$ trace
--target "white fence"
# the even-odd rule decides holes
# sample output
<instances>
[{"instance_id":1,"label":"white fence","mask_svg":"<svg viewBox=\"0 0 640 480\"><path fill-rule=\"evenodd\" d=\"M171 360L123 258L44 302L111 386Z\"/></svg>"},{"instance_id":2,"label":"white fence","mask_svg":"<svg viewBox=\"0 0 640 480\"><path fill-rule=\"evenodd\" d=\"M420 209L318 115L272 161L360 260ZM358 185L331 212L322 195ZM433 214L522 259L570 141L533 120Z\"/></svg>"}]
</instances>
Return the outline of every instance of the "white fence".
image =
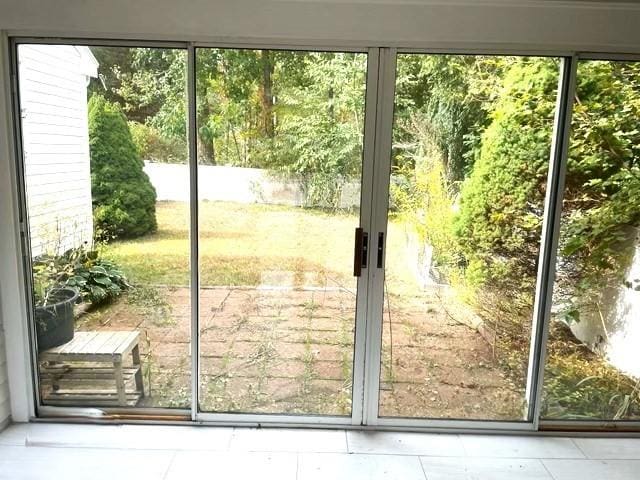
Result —
<instances>
[{"instance_id":1,"label":"white fence","mask_svg":"<svg viewBox=\"0 0 640 480\"><path fill-rule=\"evenodd\" d=\"M295 178L281 179L262 169L224 166L208 166L200 165L198 169L198 192L200 200L271 204L297 206L305 206L305 197L301 185ZM184 164L172 164L156 163L145 161L144 169L156 190L158 201L189 201L189 167ZM351 181L343 186L340 201L340 208L349 208L360 205L360 185Z\"/></svg>"}]
</instances>

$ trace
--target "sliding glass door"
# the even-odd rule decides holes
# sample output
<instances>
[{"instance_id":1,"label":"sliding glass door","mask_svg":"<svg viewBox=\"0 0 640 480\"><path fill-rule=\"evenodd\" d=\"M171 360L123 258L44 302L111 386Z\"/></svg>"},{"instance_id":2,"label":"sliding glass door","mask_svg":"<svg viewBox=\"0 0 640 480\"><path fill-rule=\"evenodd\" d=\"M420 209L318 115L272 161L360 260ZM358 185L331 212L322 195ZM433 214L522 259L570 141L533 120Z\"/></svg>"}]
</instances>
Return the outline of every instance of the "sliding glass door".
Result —
<instances>
[{"instance_id":1,"label":"sliding glass door","mask_svg":"<svg viewBox=\"0 0 640 480\"><path fill-rule=\"evenodd\" d=\"M187 43L133 47L28 41L15 43L16 121L20 134L21 219L38 412L46 416L52 407L73 407L72 414L161 415L196 421L310 423L417 427L450 426L533 429L538 422L635 421L640 417L637 357L638 230L640 219L635 203L640 139L636 125L640 107L640 63L543 57L398 53L390 47L358 52L202 47Z\"/></svg>"},{"instance_id":2,"label":"sliding glass door","mask_svg":"<svg viewBox=\"0 0 640 480\"><path fill-rule=\"evenodd\" d=\"M555 276L543 389L542 418L548 421L561 422L589 421L609 424L640 419L640 309L640 208L638 201L640 182L640 136L638 125L640 114L640 62L621 61L581 60L577 66L577 81L560 224Z\"/></svg>"},{"instance_id":3,"label":"sliding glass door","mask_svg":"<svg viewBox=\"0 0 640 480\"><path fill-rule=\"evenodd\" d=\"M120 410L131 408L189 408L191 400L190 269L189 226L189 183L186 129L186 49L109 47L62 44L22 44L16 48L22 153L21 171L24 187L26 266L30 278L35 365L41 406L91 407Z\"/></svg>"},{"instance_id":4,"label":"sliding glass door","mask_svg":"<svg viewBox=\"0 0 640 480\"><path fill-rule=\"evenodd\" d=\"M363 185L363 143L367 54L358 53L198 48L195 62L197 144L199 285L199 408L202 412L224 413L352 416L355 327L361 290L354 272L354 236L357 228L366 227L361 208Z\"/></svg>"},{"instance_id":5,"label":"sliding glass door","mask_svg":"<svg viewBox=\"0 0 640 480\"><path fill-rule=\"evenodd\" d=\"M356 323L364 333L367 277L367 234L370 220L372 157L364 152L365 102L375 109L376 89L367 89L367 53L201 48L156 48L25 43L16 46L22 157L20 165L28 230L25 244L39 407L44 414L48 407L100 408L108 412L173 409L175 418L197 418L203 414L262 414L326 416L347 424L362 414L363 334L356 355Z\"/></svg>"},{"instance_id":6,"label":"sliding glass door","mask_svg":"<svg viewBox=\"0 0 640 480\"><path fill-rule=\"evenodd\" d=\"M371 362L379 365L378 383L370 398L378 417L392 423L398 419L524 421L528 419L527 377L530 355L538 265L561 60L552 58L449 55L398 54L396 64L395 94L390 165L376 170L386 178L379 185L388 186L388 196L379 189L376 203L379 231L373 232L374 248L385 251L385 262L370 294L381 299L369 316L380 336L371 346Z\"/></svg>"}]
</instances>

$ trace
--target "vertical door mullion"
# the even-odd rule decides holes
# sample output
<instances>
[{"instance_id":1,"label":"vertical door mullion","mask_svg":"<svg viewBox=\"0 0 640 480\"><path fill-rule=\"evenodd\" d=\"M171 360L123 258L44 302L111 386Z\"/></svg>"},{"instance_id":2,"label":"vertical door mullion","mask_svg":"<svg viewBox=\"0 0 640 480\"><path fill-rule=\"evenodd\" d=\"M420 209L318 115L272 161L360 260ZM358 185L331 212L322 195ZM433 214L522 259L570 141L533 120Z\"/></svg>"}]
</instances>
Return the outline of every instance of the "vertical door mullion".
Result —
<instances>
[{"instance_id":1,"label":"vertical door mullion","mask_svg":"<svg viewBox=\"0 0 640 480\"><path fill-rule=\"evenodd\" d=\"M198 215L198 175L197 152L197 128L196 105L196 55L195 48L192 43L188 48L187 69L188 135L189 149L189 180L190 230L190 266L191 334L190 342L191 360L191 419L195 421L198 415L199 395L199 291L199 286Z\"/></svg>"},{"instance_id":2,"label":"vertical door mullion","mask_svg":"<svg viewBox=\"0 0 640 480\"><path fill-rule=\"evenodd\" d=\"M537 285L534 308L526 392L527 408L527 420L533 423L534 429L537 430L540 415L542 387L546 357L546 345L548 337L557 251L567 163L572 112L576 85L577 57L563 57L559 81L547 186L537 278Z\"/></svg>"},{"instance_id":3,"label":"vertical door mullion","mask_svg":"<svg viewBox=\"0 0 640 480\"><path fill-rule=\"evenodd\" d=\"M386 238L391 160L393 116L394 104L396 64L396 48L385 48L380 50L378 77L374 154L374 166L370 240L370 259L377 248L378 234L383 233ZM363 419L366 425L377 425L380 381L384 292L384 257L381 269L373 262L369 261L368 281L366 345L364 405Z\"/></svg>"},{"instance_id":4,"label":"vertical door mullion","mask_svg":"<svg viewBox=\"0 0 640 480\"><path fill-rule=\"evenodd\" d=\"M368 50L367 59L365 109L363 140L363 156L360 207L360 227L366 232L370 233L371 227L374 169L376 115L378 92L378 75L380 56L380 48L372 48ZM357 281L357 290L354 349L352 398L352 425L362 425L364 421L363 412L365 373L367 313L368 285L369 281L367 273L371 266L368 260L368 268L363 270Z\"/></svg>"}]
</instances>

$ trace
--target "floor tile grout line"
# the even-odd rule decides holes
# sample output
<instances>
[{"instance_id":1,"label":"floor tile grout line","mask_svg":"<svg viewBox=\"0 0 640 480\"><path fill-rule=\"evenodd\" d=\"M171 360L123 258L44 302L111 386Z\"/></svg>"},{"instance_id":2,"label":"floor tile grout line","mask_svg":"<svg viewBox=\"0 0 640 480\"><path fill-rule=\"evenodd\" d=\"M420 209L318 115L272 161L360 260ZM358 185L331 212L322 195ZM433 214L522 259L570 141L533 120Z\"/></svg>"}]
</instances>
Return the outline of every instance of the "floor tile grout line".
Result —
<instances>
[{"instance_id":1,"label":"floor tile grout line","mask_svg":"<svg viewBox=\"0 0 640 480\"><path fill-rule=\"evenodd\" d=\"M583 456L584 459L588 459L590 458L584 451L580 446L575 440L574 438L570 438L570 439L572 443L578 450Z\"/></svg>"},{"instance_id":2,"label":"floor tile grout line","mask_svg":"<svg viewBox=\"0 0 640 480\"><path fill-rule=\"evenodd\" d=\"M420 456L417 456L418 461L420 465L425 480L429 480L427 475L426 472L424 465Z\"/></svg>"},{"instance_id":3,"label":"floor tile grout line","mask_svg":"<svg viewBox=\"0 0 640 480\"><path fill-rule=\"evenodd\" d=\"M300 453L296 452L296 474L295 476L296 480L298 480L299 476L299 471L300 457Z\"/></svg>"},{"instance_id":4,"label":"floor tile grout line","mask_svg":"<svg viewBox=\"0 0 640 480\"><path fill-rule=\"evenodd\" d=\"M349 454L351 453L349 445L349 438L347 430L343 430L344 432L345 437L346 453Z\"/></svg>"},{"instance_id":5,"label":"floor tile grout line","mask_svg":"<svg viewBox=\"0 0 640 480\"><path fill-rule=\"evenodd\" d=\"M178 452L175 450L174 450L168 465L162 478L162 480L166 480L168 477L170 471Z\"/></svg>"},{"instance_id":6,"label":"floor tile grout line","mask_svg":"<svg viewBox=\"0 0 640 480\"><path fill-rule=\"evenodd\" d=\"M538 460L542 465L544 469L552 480L556 480L556 478L549 469L546 464L544 460L545 459L538 459Z\"/></svg>"}]
</instances>

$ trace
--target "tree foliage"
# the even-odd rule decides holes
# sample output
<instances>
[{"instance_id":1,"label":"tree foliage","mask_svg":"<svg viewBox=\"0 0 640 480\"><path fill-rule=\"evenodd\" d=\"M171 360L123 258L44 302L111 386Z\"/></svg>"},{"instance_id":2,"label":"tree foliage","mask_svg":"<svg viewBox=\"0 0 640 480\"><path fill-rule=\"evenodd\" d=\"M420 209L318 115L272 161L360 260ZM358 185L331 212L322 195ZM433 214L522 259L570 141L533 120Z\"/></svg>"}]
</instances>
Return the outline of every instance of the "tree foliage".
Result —
<instances>
[{"instance_id":1,"label":"tree foliage","mask_svg":"<svg viewBox=\"0 0 640 480\"><path fill-rule=\"evenodd\" d=\"M579 304L589 303L589 297L597 297L603 285L611 281L620 282L630 260L635 233L634 228L640 224L640 209L637 202L640 196L640 130L637 125L640 114L640 65L636 63L606 62L581 62L578 72L577 94L575 99L560 243L559 273L556 291L557 300L568 304L568 319L578 320L579 311L573 303L577 298Z\"/></svg>"},{"instance_id":2,"label":"tree foliage","mask_svg":"<svg viewBox=\"0 0 640 480\"><path fill-rule=\"evenodd\" d=\"M137 131L134 140L141 154L147 154L150 143L164 146L150 150L156 156L152 159L159 161L185 163L187 158L186 126L186 53L180 49L92 47L92 52L99 63L99 78L92 80L89 91L104 96L109 102L119 105L128 120L136 125ZM142 158L149 161L153 158Z\"/></svg>"},{"instance_id":3,"label":"tree foliage","mask_svg":"<svg viewBox=\"0 0 640 480\"><path fill-rule=\"evenodd\" d=\"M196 104L198 136L198 160L200 164L223 165L261 168L300 179L309 205L334 207L338 204L342 185L358 173L362 159L362 132L364 120L365 56L356 54L206 48L196 51ZM108 97L119 104L131 122L136 146L144 159L168 162L186 161L185 64L184 51L146 49L125 49L128 53L99 49L93 51L101 63L101 82L92 86L93 90L109 89Z\"/></svg>"},{"instance_id":4,"label":"tree foliage","mask_svg":"<svg viewBox=\"0 0 640 480\"><path fill-rule=\"evenodd\" d=\"M395 153L396 165L402 167L403 161L411 161L402 154L420 148L415 142L417 138L414 134L416 121L422 125L421 129L428 128L430 140L438 148L445 170L447 182L456 190L459 184L469 173L473 165L480 134L488 123L491 110L497 94L502 72L509 62L508 58L496 57L448 55L421 56L408 55L399 57L396 85L395 140L397 147Z\"/></svg>"},{"instance_id":5,"label":"tree foliage","mask_svg":"<svg viewBox=\"0 0 640 480\"><path fill-rule=\"evenodd\" d=\"M456 233L468 263L468 277L472 284L492 286L512 295L523 294L530 298L534 286L543 213L557 84L558 66L553 60L533 59L522 59L514 62L505 76L503 85L491 116L491 122L482 134L478 159L461 189L460 214L456 221Z\"/></svg>"},{"instance_id":6,"label":"tree foliage","mask_svg":"<svg viewBox=\"0 0 640 480\"><path fill-rule=\"evenodd\" d=\"M303 184L307 204L335 208L339 207L340 195L344 184L349 181L358 181L362 163L362 139L364 118L364 57L356 55L315 53L304 56L305 81L287 88L280 97L275 112L280 121L277 126L275 139L268 164L273 169L297 176Z\"/></svg>"},{"instance_id":7,"label":"tree foliage","mask_svg":"<svg viewBox=\"0 0 640 480\"><path fill-rule=\"evenodd\" d=\"M125 117L117 105L109 102L103 96L93 95L89 102L89 140L91 159L91 177L94 219L95 225L101 232L110 236L127 237L136 237L155 230L157 226L155 214L156 193L143 169L143 163L138 156Z\"/></svg>"}]
</instances>

